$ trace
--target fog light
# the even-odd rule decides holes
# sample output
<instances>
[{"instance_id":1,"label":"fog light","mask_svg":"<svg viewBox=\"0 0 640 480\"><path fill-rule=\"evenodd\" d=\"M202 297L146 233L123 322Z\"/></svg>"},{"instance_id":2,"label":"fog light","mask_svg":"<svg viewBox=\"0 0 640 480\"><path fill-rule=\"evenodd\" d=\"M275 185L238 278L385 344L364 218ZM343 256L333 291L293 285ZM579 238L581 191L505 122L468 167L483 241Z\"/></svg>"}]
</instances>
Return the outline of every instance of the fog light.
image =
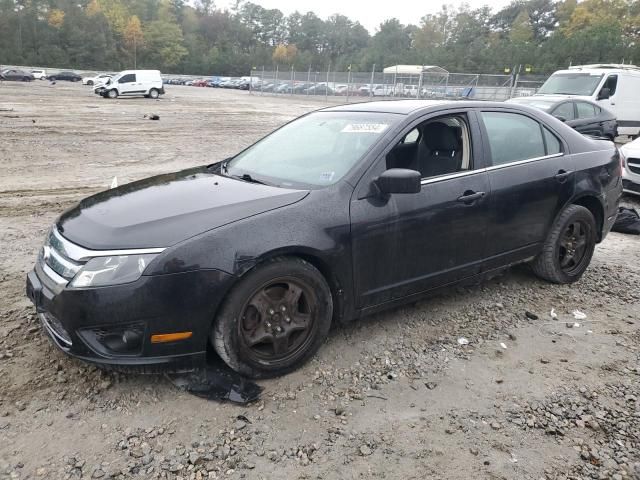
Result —
<instances>
[{"instance_id":1,"label":"fog light","mask_svg":"<svg viewBox=\"0 0 640 480\"><path fill-rule=\"evenodd\" d=\"M144 325L139 324L128 325L98 328L82 330L80 334L87 344L95 350L104 354L112 354L135 355L141 353L143 342Z\"/></svg>"},{"instance_id":2,"label":"fog light","mask_svg":"<svg viewBox=\"0 0 640 480\"><path fill-rule=\"evenodd\" d=\"M137 331L127 329L122 332L113 333L105 335L102 339L98 339L110 350L120 353L129 353L138 350L142 342L142 333Z\"/></svg>"}]
</instances>

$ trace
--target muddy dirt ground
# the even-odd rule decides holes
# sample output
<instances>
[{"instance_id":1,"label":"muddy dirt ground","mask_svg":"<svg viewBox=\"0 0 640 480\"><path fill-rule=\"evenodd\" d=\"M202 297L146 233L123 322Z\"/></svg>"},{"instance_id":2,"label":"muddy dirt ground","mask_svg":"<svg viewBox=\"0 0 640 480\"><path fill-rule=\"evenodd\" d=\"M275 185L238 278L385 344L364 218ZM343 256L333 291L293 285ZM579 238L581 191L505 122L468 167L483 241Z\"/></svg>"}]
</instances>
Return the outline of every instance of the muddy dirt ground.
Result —
<instances>
[{"instance_id":1,"label":"muddy dirt ground","mask_svg":"<svg viewBox=\"0 0 640 480\"><path fill-rule=\"evenodd\" d=\"M174 86L160 102L143 99L102 100L83 86L35 82L31 84L0 84L0 478L115 478L470 479L640 479L640 238L613 233L597 249L591 266L579 284L557 287L536 279L524 267L516 268L482 285L461 289L335 329L317 356L300 370L283 378L259 382L265 389L260 401L245 406L207 401L180 391L162 376L140 376L106 373L61 354L47 340L24 293L24 274L31 268L46 231L59 213L85 196L108 187L116 175L120 184L156 173L172 171L225 158L292 117L323 105L306 99L250 98L249 93ZM159 113L160 121L143 120L145 113ZM574 320L574 309L586 313L586 320ZM460 336L469 340L468 346L457 343Z\"/></svg>"}]
</instances>

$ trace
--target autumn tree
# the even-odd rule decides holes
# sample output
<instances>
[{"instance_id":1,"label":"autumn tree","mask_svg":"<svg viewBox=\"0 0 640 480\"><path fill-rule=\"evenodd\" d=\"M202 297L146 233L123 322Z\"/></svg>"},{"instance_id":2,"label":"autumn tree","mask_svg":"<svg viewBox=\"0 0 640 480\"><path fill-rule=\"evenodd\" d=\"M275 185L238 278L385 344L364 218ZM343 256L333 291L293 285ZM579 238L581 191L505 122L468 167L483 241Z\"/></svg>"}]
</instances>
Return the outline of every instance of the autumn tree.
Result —
<instances>
[{"instance_id":1,"label":"autumn tree","mask_svg":"<svg viewBox=\"0 0 640 480\"><path fill-rule=\"evenodd\" d=\"M134 63L134 68L137 68L137 49L143 46L143 34L141 22L137 16L133 15L128 21L124 31L124 38L127 45L133 53Z\"/></svg>"}]
</instances>

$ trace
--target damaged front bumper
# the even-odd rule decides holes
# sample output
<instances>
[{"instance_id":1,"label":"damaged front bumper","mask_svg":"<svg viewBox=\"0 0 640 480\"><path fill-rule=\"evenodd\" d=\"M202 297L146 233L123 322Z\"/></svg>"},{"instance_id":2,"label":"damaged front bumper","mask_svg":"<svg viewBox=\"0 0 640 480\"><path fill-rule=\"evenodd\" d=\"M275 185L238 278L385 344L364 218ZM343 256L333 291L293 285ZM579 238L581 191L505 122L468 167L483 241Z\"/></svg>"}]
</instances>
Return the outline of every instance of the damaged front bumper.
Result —
<instances>
[{"instance_id":1,"label":"damaged front bumper","mask_svg":"<svg viewBox=\"0 0 640 480\"><path fill-rule=\"evenodd\" d=\"M144 276L132 283L122 285L77 289L59 285L45 270L46 266L39 262L26 278L26 293L35 306L44 329L58 348L71 356L96 364L120 370L154 373L161 371L189 371L204 365L210 330L216 310L231 282L231 276L218 270L203 270L163 275ZM175 332L190 332L189 337L169 342L154 343L151 336L171 334Z\"/></svg>"}]
</instances>

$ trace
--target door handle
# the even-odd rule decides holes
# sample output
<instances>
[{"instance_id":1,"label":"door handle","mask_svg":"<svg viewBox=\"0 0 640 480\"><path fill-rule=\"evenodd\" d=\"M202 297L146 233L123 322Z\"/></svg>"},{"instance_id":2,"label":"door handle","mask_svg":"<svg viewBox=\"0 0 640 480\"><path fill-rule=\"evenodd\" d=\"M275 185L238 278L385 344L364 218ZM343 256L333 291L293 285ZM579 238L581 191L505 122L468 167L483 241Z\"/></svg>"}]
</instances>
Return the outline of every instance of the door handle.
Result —
<instances>
[{"instance_id":1,"label":"door handle","mask_svg":"<svg viewBox=\"0 0 640 480\"><path fill-rule=\"evenodd\" d=\"M468 205L484 197L485 196L485 192L481 192L465 191L463 195L457 198L457 201Z\"/></svg>"},{"instance_id":2,"label":"door handle","mask_svg":"<svg viewBox=\"0 0 640 480\"><path fill-rule=\"evenodd\" d=\"M564 183L573 172L574 171L569 171L561 170L553 177L560 183Z\"/></svg>"}]
</instances>

